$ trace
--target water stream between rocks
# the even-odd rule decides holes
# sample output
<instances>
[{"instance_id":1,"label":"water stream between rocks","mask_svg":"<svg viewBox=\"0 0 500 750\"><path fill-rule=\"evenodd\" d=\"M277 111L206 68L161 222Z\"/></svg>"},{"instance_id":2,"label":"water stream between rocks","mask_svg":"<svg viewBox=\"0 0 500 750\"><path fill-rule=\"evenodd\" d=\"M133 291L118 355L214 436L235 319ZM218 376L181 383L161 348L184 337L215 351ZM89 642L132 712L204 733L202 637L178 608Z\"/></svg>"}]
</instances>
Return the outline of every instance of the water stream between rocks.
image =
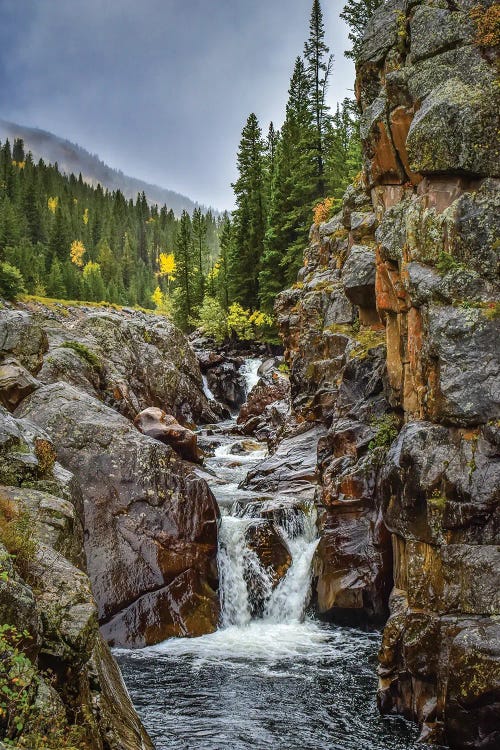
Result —
<instances>
[{"instance_id":1,"label":"water stream between rocks","mask_svg":"<svg viewBox=\"0 0 500 750\"><path fill-rule=\"evenodd\" d=\"M135 705L158 750L408 750L416 747L416 728L399 718L380 717L376 708L376 656L381 634L319 623L306 613L311 581L311 565L317 543L316 514L312 504L284 495L262 499L262 495L238 487L247 474L267 453L264 445L231 433L234 420L200 431L200 439L212 454L206 461L208 480L220 506L219 565L222 612L219 631L196 639L173 639L140 651L115 652ZM281 576L257 554L251 540L255 534L268 534L269 544L282 553ZM248 391L258 381L259 360L246 360L244 368Z\"/></svg>"}]
</instances>

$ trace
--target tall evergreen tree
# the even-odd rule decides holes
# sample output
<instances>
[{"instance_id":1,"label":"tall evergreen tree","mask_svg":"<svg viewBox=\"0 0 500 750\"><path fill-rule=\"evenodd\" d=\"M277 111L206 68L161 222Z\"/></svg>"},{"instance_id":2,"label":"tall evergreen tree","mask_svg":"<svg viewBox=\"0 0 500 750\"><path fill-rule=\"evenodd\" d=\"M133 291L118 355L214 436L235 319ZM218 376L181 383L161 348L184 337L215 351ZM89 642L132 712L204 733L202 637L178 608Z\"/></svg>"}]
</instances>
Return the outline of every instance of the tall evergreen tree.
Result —
<instances>
[{"instance_id":1,"label":"tall evergreen tree","mask_svg":"<svg viewBox=\"0 0 500 750\"><path fill-rule=\"evenodd\" d=\"M177 269L176 322L186 331L195 312L196 296L196 274L193 261L192 226L189 214L184 210L180 220L175 243L175 254Z\"/></svg>"},{"instance_id":2,"label":"tall evergreen tree","mask_svg":"<svg viewBox=\"0 0 500 750\"><path fill-rule=\"evenodd\" d=\"M328 126L328 107L326 101L326 92L333 62L333 56L329 54L329 49L325 43L325 32L322 12L319 0L313 0L309 30L309 37L304 47L304 55L310 86L310 107L313 119L315 131L315 139L314 146L316 159L317 181L316 188L317 198L324 197L326 188L324 174L325 152L325 137Z\"/></svg>"},{"instance_id":3,"label":"tall evergreen tree","mask_svg":"<svg viewBox=\"0 0 500 750\"><path fill-rule=\"evenodd\" d=\"M275 295L294 280L301 263L311 221L311 211L316 195L317 164L315 151L311 146L315 138L314 121L309 103L310 84L302 58L297 57L290 85L285 120L277 148L275 168L264 251L259 278L261 307L268 312L272 311Z\"/></svg>"},{"instance_id":4,"label":"tall evergreen tree","mask_svg":"<svg viewBox=\"0 0 500 750\"><path fill-rule=\"evenodd\" d=\"M249 117L243 129L238 151L237 162L239 176L233 187L236 199L236 209L234 213L234 232L231 256L229 260L230 292L231 299L249 308L256 308L258 301L258 277L260 260L263 250L266 221L264 160L264 146L261 130L256 116L253 112Z\"/></svg>"}]
</instances>

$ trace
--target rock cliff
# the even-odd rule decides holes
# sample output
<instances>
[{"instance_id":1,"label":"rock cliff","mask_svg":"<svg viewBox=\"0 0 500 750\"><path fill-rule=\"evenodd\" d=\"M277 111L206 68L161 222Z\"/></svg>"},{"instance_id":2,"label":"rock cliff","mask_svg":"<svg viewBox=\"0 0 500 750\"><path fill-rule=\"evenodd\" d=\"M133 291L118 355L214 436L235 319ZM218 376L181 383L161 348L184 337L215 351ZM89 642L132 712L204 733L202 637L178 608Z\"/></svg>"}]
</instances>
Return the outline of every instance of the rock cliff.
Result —
<instances>
[{"instance_id":1,"label":"rock cliff","mask_svg":"<svg viewBox=\"0 0 500 750\"><path fill-rule=\"evenodd\" d=\"M0 634L15 669L21 659L28 683L22 723L13 721L14 705L0 711L0 729L13 740L20 734L28 743L46 732L54 748L78 741L84 747L106 750L146 750L152 746L134 711L106 643L129 647L145 646L172 636L193 636L215 630L219 615L216 562L218 507L207 485L171 446L138 431L132 420L145 409L167 413L179 433L183 425L217 418L217 404L206 399L195 354L182 334L163 318L132 311L31 303L0 309L0 573L0 622L8 629Z\"/></svg>"},{"instance_id":2,"label":"rock cliff","mask_svg":"<svg viewBox=\"0 0 500 750\"><path fill-rule=\"evenodd\" d=\"M481 24L491 3L390 0L377 10L367 29L357 70L356 93L362 112L363 172L346 194L340 213L327 223L314 227L297 284L279 296L276 308L289 366L294 420L322 425L328 431L318 442L317 467L321 538L316 559L318 611L328 618L369 621L387 618L380 655L379 706L384 713L399 713L422 724L422 737L458 748L494 748L500 741L500 658L498 546L500 366L498 348L500 306L499 265L500 146L498 140L498 49L487 47Z\"/></svg>"}]
</instances>

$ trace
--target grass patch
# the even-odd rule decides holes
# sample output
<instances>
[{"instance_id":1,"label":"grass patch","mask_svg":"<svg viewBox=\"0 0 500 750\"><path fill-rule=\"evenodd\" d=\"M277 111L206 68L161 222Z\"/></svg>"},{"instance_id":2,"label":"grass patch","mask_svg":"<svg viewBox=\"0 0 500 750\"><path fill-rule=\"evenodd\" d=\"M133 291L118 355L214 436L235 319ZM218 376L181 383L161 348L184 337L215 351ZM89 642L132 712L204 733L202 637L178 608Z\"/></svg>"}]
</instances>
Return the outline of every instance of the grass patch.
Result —
<instances>
[{"instance_id":1,"label":"grass patch","mask_svg":"<svg viewBox=\"0 0 500 750\"><path fill-rule=\"evenodd\" d=\"M398 435L398 427L399 423L397 417L393 414L386 414L382 416L374 418L371 422L371 426L376 429L376 434L369 443L368 450L373 450L377 448L383 448L388 449Z\"/></svg>"},{"instance_id":2,"label":"grass patch","mask_svg":"<svg viewBox=\"0 0 500 750\"><path fill-rule=\"evenodd\" d=\"M60 348L65 348L70 349L76 353L79 357L87 362L91 367L93 369L98 372L102 370L102 364L100 358L93 352L80 342L74 341L69 341L62 343Z\"/></svg>"}]
</instances>

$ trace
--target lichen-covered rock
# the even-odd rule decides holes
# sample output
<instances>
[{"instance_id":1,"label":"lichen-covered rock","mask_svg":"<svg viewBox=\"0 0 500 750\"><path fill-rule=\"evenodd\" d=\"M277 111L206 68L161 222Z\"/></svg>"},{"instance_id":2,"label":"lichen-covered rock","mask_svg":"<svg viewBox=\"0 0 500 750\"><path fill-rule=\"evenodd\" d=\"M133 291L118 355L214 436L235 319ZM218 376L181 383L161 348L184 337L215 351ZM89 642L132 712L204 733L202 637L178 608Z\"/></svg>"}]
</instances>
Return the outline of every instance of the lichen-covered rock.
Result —
<instances>
[{"instance_id":1,"label":"lichen-covered rock","mask_svg":"<svg viewBox=\"0 0 500 750\"><path fill-rule=\"evenodd\" d=\"M155 642L172 635L198 634L204 628L215 629L217 622L216 593L217 505L206 483L193 475L169 447L138 432L127 419L88 395L64 383L43 386L22 403L18 415L32 420L48 432L58 452L59 460L75 474L83 490L88 571L99 607L99 618L116 645L132 646ZM204 625L193 627L197 612L190 612L187 625L171 614L185 596L191 596L191 578L182 578L189 570L206 596L200 600L200 615ZM177 604L165 607L175 593ZM205 598L210 599L209 618Z\"/></svg>"},{"instance_id":2,"label":"lichen-covered rock","mask_svg":"<svg viewBox=\"0 0 500 750\"><path fill-rule=\"evenodd\" d=\"M38 303L31 302L26 305L32 312L22 312L23 316L35 315L49 344L49 351L45 356L39 379L45 383L64 381L104 401L131 420L143 409L153 406L172 414L183 424L191 424L201 421L214 421L217 417L203 391L202 377L196 356L185 336L166 317L137 311L124 311L67 306L60 315Z\"/></svg>"}]
</instances>

